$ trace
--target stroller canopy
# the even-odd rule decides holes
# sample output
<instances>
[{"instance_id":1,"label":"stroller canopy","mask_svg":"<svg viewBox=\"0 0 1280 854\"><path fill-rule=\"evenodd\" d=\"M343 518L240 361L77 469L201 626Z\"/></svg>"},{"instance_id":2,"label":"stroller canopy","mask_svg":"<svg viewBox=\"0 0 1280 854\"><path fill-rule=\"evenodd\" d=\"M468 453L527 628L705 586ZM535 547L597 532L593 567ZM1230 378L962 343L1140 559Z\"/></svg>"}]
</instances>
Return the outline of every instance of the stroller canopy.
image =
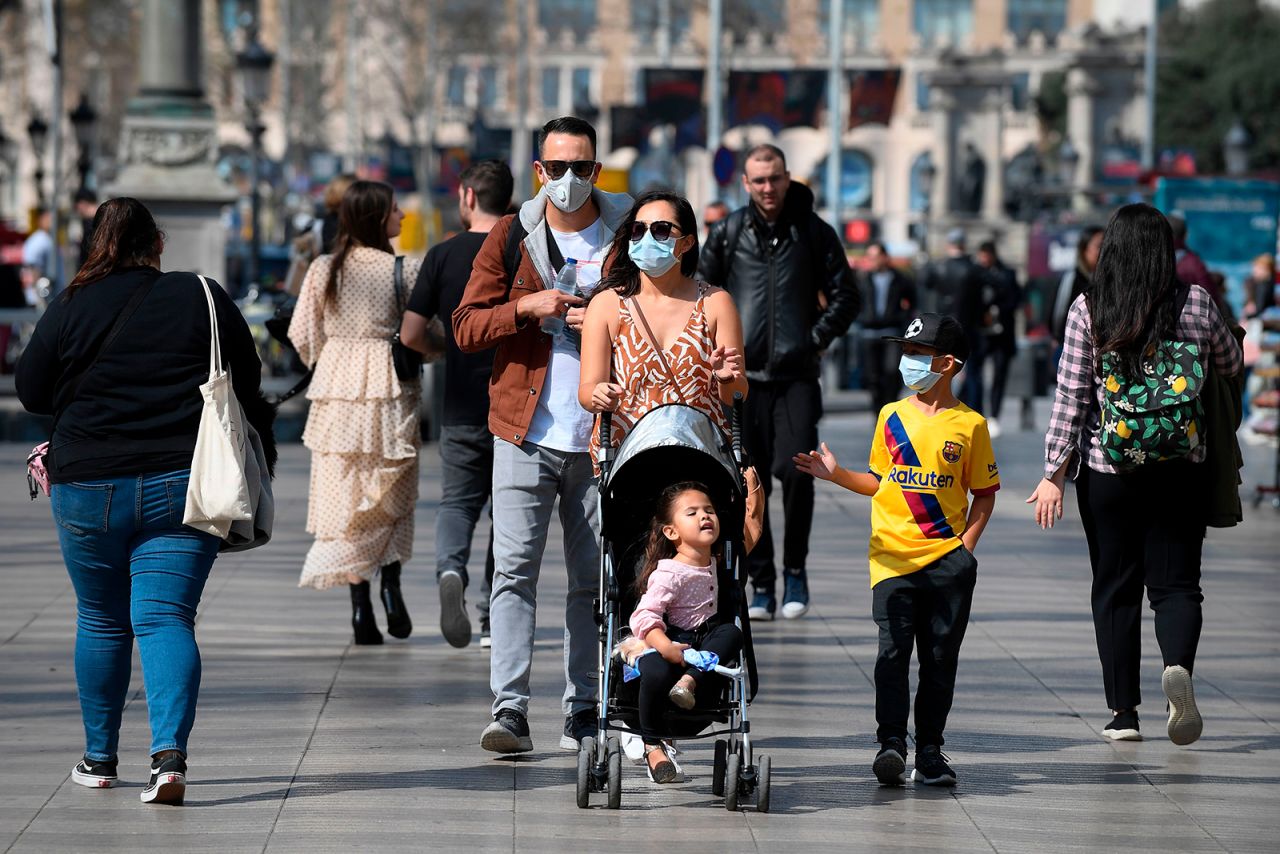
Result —
<instances>
[{"instance_id":1,"label":"stroller canopy","mask_svg":"<svg viewBox=\"0 0 1280 854\"><path fill-rule=\"evenodd\" d=\"M602 511L605 537L617 544L629 544L646 533L653 517L656 499L667 486L680 481L696 481L705 485L720 517L722 532L742 532L743 502L741 477L725 438L707 415L691 407L672 403L655 408L641 418L619 448L602 489Z\"/></svg>"}]
</instances>

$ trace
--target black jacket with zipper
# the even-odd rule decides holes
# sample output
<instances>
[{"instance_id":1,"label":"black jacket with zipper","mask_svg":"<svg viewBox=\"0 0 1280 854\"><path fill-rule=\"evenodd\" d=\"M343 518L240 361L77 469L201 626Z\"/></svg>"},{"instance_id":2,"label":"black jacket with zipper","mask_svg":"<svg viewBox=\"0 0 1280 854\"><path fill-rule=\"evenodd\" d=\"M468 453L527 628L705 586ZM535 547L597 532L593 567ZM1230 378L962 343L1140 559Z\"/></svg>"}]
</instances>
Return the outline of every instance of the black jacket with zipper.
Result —
<instances>
[{"instance_id":1,"label":"black jacket with zipper","mask_svg":"<svg viewBox=\"0 0 1280 854\"><path fill-rule=\"evenodd\" d=\"M788 381L818 378L821 352L845 333L859 312L860 298L843 246L835 231L814 212L812 191L797 183L790 184L779 220L770 226L752 204L729 215L711 229L700 256L699 275L710 284L724 287L734 300L743 322L745 367L749 379L756 381Z\"/></svg>"}]
</instances>

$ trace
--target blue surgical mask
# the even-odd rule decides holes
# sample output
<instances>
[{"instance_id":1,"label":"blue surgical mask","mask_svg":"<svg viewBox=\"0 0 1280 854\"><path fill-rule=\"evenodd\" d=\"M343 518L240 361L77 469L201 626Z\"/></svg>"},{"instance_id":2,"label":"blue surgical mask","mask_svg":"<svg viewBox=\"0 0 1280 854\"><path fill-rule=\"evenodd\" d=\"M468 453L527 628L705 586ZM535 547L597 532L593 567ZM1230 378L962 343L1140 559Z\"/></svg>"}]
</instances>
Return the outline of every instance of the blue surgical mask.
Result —
<instances>
[{"instance_id":1,"label":"blue surgical mask","mask_svg":"<svg viewBox=\"0 0 1280 854\"><path fill-rule=\"evenodd\" d=\"M933 357L928 355L911 355L903 354L900 360L899 369L906 386L915 392L926 392L933 387L942 376L942 373L931 370L932 361Z\"/></svg>"},{"instance_id":2,"label":"blue surgical mask","mask_svg":"<svg viewBox=\"0 0 1280 854\"><path fill-rule=\"evenodd\" d=\"M656 241L650 232L646 232L640 241L630 241L628 255L642 272L655 277L662 276L678 263L679 259L674 253L676 241L674 236L664 242Z\"/></svg>"}]
</instances>

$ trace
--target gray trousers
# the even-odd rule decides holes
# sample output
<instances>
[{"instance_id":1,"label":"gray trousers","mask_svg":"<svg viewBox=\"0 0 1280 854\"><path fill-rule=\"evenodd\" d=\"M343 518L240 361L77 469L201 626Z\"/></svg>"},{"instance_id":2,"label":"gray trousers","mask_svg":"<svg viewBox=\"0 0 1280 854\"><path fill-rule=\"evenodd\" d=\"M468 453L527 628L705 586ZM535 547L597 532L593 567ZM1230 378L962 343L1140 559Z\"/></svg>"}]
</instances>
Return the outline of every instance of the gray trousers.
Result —
<instances>
[{"instance_id":1,"label":"gray trousers","mask_svg":"<svg viewBox=\"0 0 1280 854\"><path fill-rule=\"evenodd\" d=\"M486 504L490 499L492 487L494 440L487 426L456 425L441 427L439 450L442 463L442 496L436 520L436 577L446 571L457 571L466 587L470 581L467 565L471 557L472 536ZM487 620L494 567L493 536L491 529L486 555L485 573L477 602L477 608L482 620Z\"/></svg>"},{"instance_id":2,"label":"gray trousers","mask_svg":"<svg viewBox=\"0 0 1280 854\"><path fill-rule=\"evenodd\" d=\"M559 497L559 514L564 536L564 553L568 574L564 646L565 690L562 709L567 716L596 705L597 663L597 631L592 603L598 587L600 549L597 513L597 487L588 453L566 453L525 442L522 447L494 438L493 499L495 568L491 602L491 687L495 696L492 710L513 709L527 715L535 629L537 583L553 509Z\"/></svg>"}]
</instances>

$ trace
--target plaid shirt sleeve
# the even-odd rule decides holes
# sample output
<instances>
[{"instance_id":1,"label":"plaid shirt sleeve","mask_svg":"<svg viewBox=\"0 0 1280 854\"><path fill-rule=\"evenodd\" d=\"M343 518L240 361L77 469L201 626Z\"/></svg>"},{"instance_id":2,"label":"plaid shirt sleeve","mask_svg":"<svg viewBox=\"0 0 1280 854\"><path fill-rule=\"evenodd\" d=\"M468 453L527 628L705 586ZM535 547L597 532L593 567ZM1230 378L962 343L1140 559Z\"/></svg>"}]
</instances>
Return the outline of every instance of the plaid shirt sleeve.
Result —
<instances>
[{"instance_id":1,"label":"plaid shirt sleeve","mask_svg":"<svg viewBox=\"0 0 1280 854\"><path fill-rule=\"evenodd\" d=\"M1207 326L1207 337L1214 367L1222 377L1237 376L1243 369L1243 358L1242 349L1217 306L1207 292L1193 285L1187 301L1195 303L1190 307L1195 311L1196 316L1203 319Z\"/></svg>"},{"instance_id":2,"label":"plaid shirt sleeve","mask_svg":"<svg viewBox=\"0 0 1280 854\"><path fill-rule=\"evenodd\" d=\"M1062 357L1059 363L1056 394L1045 442L1045 477L1051 477L1068 461L1081 445L1081 438L1088 413L1096 398L1096 380L1091 333L1084 295L1080 295L1072 305L1067 318ZM1074 475L1075 467L1068 473Z\"/></svg>"}]
</instances>

